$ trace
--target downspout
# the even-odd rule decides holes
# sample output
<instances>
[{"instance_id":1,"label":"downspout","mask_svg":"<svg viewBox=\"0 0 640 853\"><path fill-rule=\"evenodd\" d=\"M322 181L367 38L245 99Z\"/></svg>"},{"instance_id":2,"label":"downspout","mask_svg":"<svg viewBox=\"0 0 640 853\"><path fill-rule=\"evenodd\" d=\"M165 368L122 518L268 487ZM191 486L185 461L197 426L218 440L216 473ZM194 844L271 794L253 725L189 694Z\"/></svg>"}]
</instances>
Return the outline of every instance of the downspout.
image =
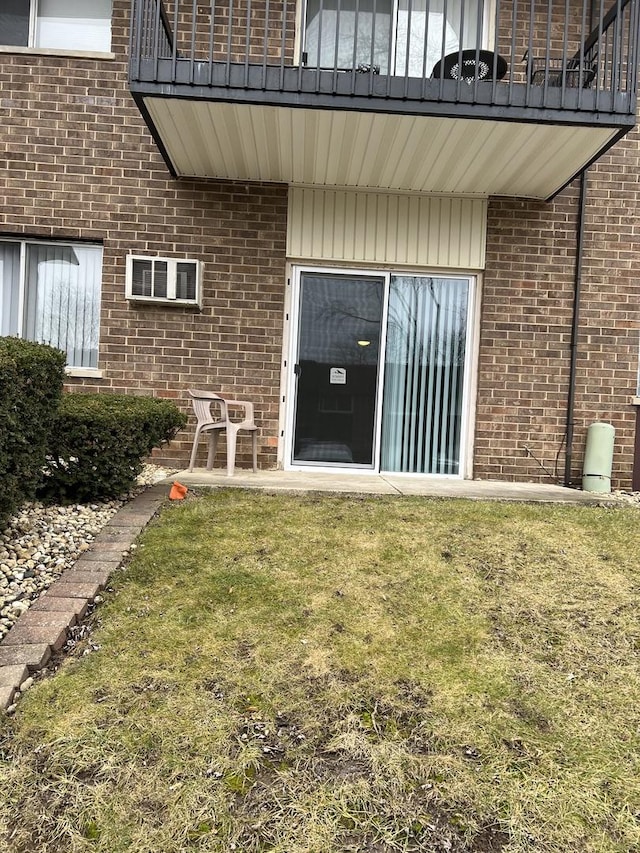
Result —
<instances>
[{"instance_id":1,"label":"downspout","mask_svg":"<svg viewBox=\"0 0 640 853\"><path fill-rule=\"evenodd\" d=\"M566 444L564 474L564 487L571 487L571 472L573 452L575 392L578 348L579 320L581 289L584 231L584 221L586 201L587 179L587 169L580 174L578 215L576 229L576 250L574 274L573 311L572 319L570 353L570 366L566 421Z\"/></svg>"}]
</instances>

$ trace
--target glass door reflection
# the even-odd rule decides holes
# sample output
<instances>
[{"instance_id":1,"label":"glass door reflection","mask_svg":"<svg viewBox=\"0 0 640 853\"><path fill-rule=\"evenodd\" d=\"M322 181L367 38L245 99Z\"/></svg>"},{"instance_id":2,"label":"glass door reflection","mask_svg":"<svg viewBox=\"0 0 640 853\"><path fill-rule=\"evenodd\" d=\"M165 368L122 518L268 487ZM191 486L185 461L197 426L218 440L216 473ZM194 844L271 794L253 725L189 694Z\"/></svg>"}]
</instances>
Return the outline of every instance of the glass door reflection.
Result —
<instances>
[{"instance_id":1,"label":"glass door reflection","mask_svg":"<svg viewBox=\"0 0 640 853\"><path fill-rule=\"evenodd\" d=\"M376 276L355 276L324 273L302 272L300 281L297 358L295 366L296 382L293 463L373 468L375 463L376 407L385 278Z\"/></svg>"}]
</instances>

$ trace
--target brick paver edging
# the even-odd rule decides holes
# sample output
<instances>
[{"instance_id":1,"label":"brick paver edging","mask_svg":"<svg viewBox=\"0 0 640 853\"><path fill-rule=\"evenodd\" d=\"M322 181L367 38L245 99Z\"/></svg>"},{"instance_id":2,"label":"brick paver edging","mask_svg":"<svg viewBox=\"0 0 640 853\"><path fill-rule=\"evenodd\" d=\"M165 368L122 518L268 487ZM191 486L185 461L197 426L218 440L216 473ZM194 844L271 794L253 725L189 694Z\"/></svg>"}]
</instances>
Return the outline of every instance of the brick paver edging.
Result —
<instances>
[{"instance_id":1,"label":"brick paver edging","mask_svg":"<svg viewBox=\"0 0 640 853\"><path fill-rule=\"evenodd\" d=\"M95 538L90 550L86 552L47 589L13 625L0 644L0 710L4 711L12 704L16 695L31 673L44 667L52 654L63 647L67 638L67 630L83 618L89 605L106 585L110 576L122 563L134 541L155 514L168 495L167 484L157 484L140 493L117 512Z\"/></svg>"}]
</instances>

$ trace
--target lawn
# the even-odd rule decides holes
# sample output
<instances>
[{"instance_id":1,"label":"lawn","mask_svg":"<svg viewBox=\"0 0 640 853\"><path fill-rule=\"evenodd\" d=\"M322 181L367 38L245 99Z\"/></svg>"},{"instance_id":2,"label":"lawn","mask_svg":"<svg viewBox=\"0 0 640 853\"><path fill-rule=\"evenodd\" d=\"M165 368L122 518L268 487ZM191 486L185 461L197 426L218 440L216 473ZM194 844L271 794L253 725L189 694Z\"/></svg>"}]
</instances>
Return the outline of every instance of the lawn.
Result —
<instances>
[{"instance_id":1,"label":"lawn","mask_svg":"<svg viewBox=\"0 0 640 853\"><path fill-rule=\"evenodd\" d=\"M640 850L640 624L639 511L635 508L578 507L393 497L297 496L222 490L168 506L148 528L129 566L118 574L93 618L94 629L52 676L40 680L22 697L15 715L0 722L0 849L13 853L177 853L183 851L322 853L409 851L583 852Z\"/></svg>"}]
</instances>

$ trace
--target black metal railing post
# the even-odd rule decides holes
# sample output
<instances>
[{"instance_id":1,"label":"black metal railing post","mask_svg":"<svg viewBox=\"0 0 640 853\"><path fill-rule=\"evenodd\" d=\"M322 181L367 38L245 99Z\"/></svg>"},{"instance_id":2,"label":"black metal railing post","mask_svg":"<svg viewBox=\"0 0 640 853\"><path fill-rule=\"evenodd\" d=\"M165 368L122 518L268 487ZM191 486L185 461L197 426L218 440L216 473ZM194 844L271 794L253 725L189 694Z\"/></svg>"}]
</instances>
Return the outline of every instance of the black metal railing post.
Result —
<instances>
[{"instance_id":1,"label":"black metal railing post","mask_svg":"<svg viewBox=\"0 0 640 853\"><path fill-rule=\"evenodd\" d=\"M133 80L140 80L141 64L141 43L142 21L142 8L143 4L142 0L132 0L131 7L130 46L130 75Z\"/></svg>"}]
</instances>

